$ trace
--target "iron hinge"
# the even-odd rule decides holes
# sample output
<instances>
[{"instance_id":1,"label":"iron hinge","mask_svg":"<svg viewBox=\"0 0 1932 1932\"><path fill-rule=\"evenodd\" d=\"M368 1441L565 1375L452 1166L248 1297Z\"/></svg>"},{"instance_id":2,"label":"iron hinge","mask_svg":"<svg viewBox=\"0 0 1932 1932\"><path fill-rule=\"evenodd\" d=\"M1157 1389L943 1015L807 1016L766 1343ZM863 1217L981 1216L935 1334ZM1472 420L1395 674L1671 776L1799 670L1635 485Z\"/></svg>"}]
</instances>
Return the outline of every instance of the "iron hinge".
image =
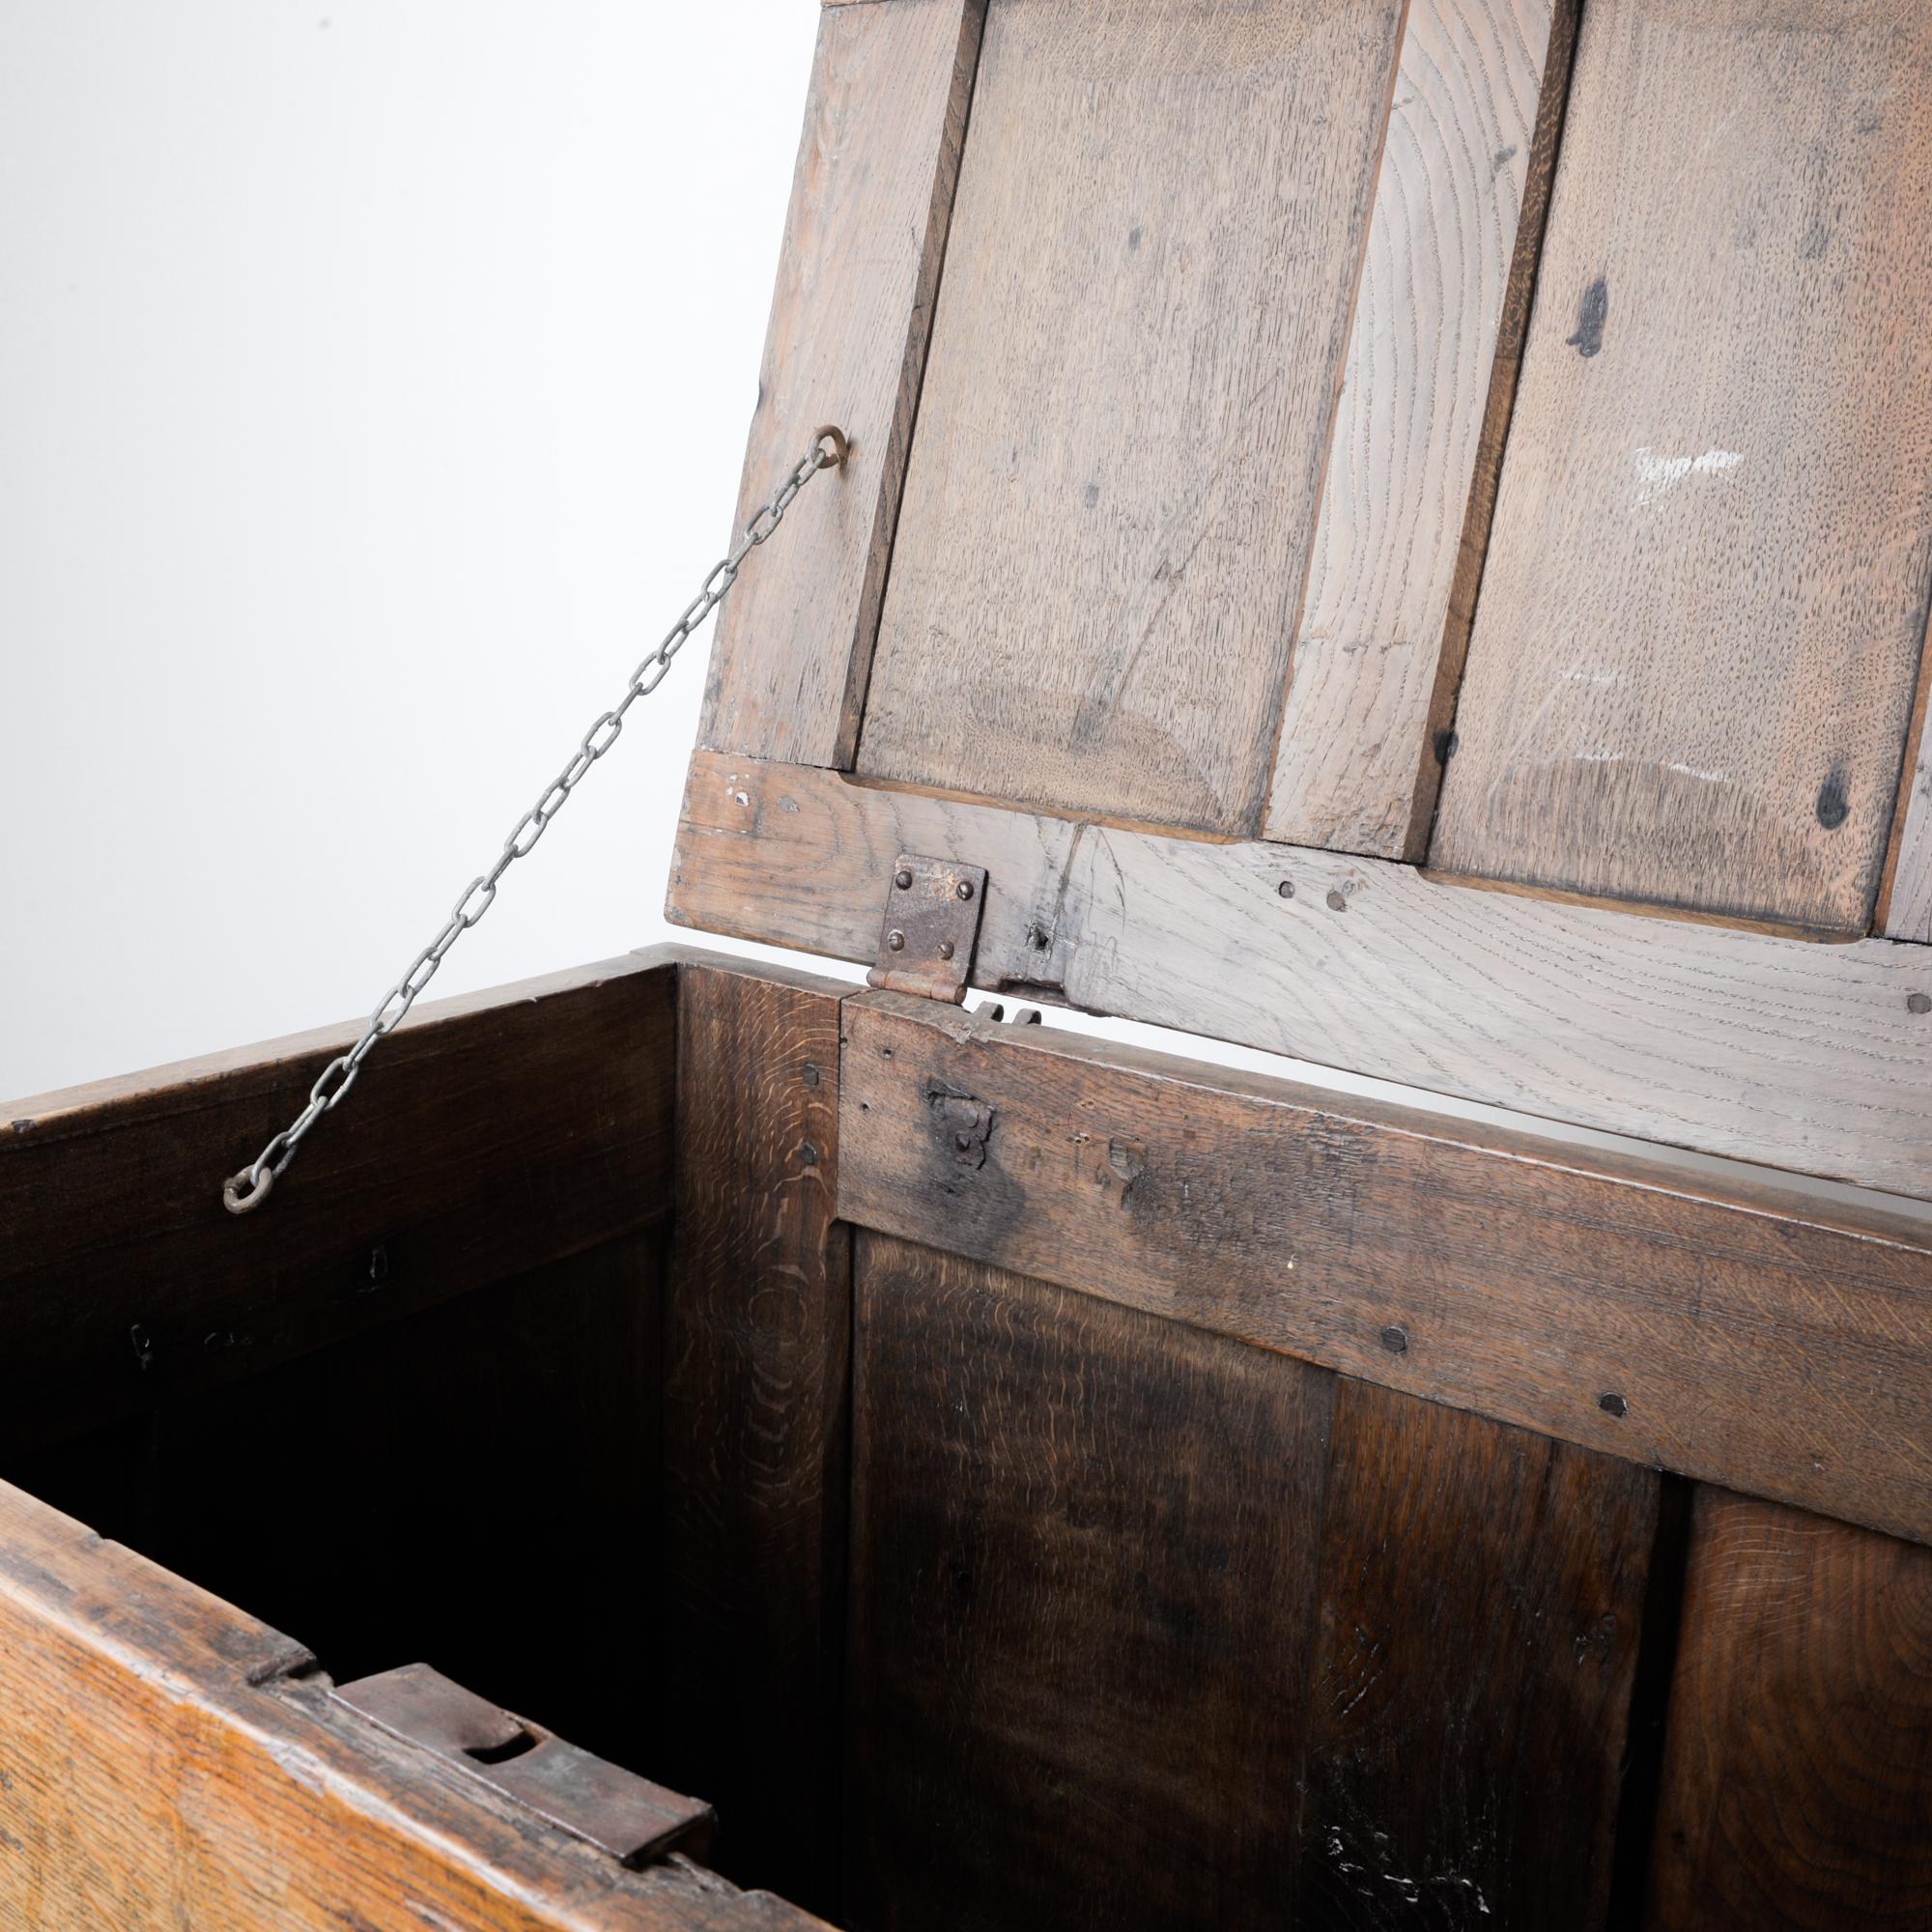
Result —
<instances>
[{"instance_id":1,"label":"iron hinge","mask_svg":"<svg viewBox=\"0 0 1932 1932\"><path fill-rule=\"evenodd\" d=\"M984 905L987 874L984 868L949 860L901 853L895 861L887 891L876 959L867 978L871 987L923 996L956 1005L963 1002L972 969Z\"/></svg>"}]
</instances>

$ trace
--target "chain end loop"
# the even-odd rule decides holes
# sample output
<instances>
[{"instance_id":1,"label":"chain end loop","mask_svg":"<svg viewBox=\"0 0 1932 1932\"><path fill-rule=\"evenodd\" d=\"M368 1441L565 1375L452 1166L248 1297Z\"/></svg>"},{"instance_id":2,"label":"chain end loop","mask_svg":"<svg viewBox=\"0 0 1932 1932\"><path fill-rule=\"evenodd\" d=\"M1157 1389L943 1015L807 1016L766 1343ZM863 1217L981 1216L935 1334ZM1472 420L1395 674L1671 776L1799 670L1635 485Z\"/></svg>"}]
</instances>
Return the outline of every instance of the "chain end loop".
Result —
<instances>
[{"instance_id":1,"label":"chain end loop","mask_svg":"<svg viewBox=\"0 0 1932 1932\"><path fill-rule=\"evenodd\" d=\"M849 453L849 442L841 429L832 423L820 426L814 433L813 445L818 455L818 469L843 468Z\"/></svg>"},{"instance_id":2,"label":"chain end loop","mask_svg":"<svg viewBox=\"0 0 1932 1932\"><path fill-rule=\"evenodd\" d=\"M245 1167L224 1180L222 1191L223 1206L229 1213L240 1216L250 1212L265 1203L272 1188L275 1178L273 1168L262 1167L258 1175L254 1167Z\"/></svg>"}]
</instances>

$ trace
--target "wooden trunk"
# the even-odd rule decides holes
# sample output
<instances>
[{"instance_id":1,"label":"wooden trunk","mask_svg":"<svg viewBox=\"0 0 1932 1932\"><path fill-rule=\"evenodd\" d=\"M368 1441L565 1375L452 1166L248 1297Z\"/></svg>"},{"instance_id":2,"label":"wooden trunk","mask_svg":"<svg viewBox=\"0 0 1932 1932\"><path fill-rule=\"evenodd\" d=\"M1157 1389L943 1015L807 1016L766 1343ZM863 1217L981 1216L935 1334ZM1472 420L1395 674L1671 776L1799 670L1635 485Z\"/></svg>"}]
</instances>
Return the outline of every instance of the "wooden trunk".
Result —
<instances>
[{"instance_id":1,"label":"wooden trunk","mask_svg":"<svg viewBox=\"0 0 1932 1932\"><path fill-rule=\"evenodd\" d=\"M680 922L878 966L872 989L673 948L418 1011L259 1213L225 1215L217 1179L294 1113L353 1028L26 1103L0 1133L0 1927L555 1928L1643 1928L1932 1927L1932 782L1924 741L1932 576L1932 0L834 0L825 9L740 518L832 420L851 446L750 563L721 623L668 899ZM1449 1096L1454 1113L1152 1055L921 995L947 960L957 984L1183 1028ZM900 908L936 879L960 934L943 956Z\"/></svg>"},{"instance_id":2,"label":"wooden trunk","mask_svg":"<svg viewBox=\"0 0 1932 1932\"><path fill-rule=\"evenodd\" d=\"M271 1213L232 1222L207 1179L302 1094L346 1031L61 1096L0 1138L6 1330L0 1364L0 1924L379 1927L891 1925L1851 1925L1932 1918L1932 1490L1925 1465L1932 1241L1924 1228L1509 1135L700 953L657 952L437 1009L395 1037L379 1105L342 1112ZM332 1688L414 1662L718 1812L712 1861L626 1866L489 1781L513 1768L392 1735Z\"/></svg>"}]
</instances>

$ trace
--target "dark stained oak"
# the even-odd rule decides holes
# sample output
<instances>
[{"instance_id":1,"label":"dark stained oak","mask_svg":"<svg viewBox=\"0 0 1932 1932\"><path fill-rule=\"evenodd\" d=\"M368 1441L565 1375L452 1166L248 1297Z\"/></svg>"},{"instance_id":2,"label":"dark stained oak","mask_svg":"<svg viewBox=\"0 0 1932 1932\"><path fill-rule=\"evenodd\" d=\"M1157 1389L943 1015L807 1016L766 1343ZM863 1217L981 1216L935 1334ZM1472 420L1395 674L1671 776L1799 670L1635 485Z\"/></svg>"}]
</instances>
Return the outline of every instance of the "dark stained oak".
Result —
<instances>
[{"instance_id":1,"label":"dark stained oak","mask_svg":"<svg viewBox=\"0 0 1932 1932\"><path fill-rule=\"evenodd\" d=\"M1796 1511L1704 1488L1696 1497L1678 1661L1670 1700L1663 1789L1657 1825L1648 1926L1655 1932L1853 1932L1853 1928L1920 1928L1932 1923L1932 1550Z\"/></svg>"},{"instance_id":2,"label":"dark stained oak","mask_svg":"<svg viewBox=\"0 0 1932 1932\"><path fill-rule=\"evenodd\" d=\"M1868 929L1892 818L1932 586L1932 336L1904 322L1932 283L1932 9L1894 1L1594 0L1585 8L1543 260L1430 863L1445 871L1854 936Z\"/></svg>"},{"instance_id":3,"label":"dark stained oak","mask_svg":"<svg viewBox=\"0 0 1932 1932\"><path fill-rule=\"evenodd\" d=\"M856 768L871 776L1028 804L1229 833L1260 829L1406 10L1400 0L998 0L988 15Z\"/></svg>"},{"instance_id":4,"label":"dark stained oak","mask_svg":"<svg viewBox=\"0 0 1932 1932\"><path fill-rule=\"evenodd\" d=\"M831 980L721 960L686 962L679 971L678 1207L673 1265L664 1320L664 1664L652 1680L665 1759L650 1775L714 1802L723 1822L718 1862L826 1913L835 1905L849 1421L850 1236L835 1219L838 1146L841 1000L850 989Z\"/></svg>"},{"instance_id":5,"label":"dark stained oak","mask_svg":"<svg viewBox=\"0 0 1932 1932\"><path fill-rule=\"evenodd\" d=\"M1297 1923L1315 1926L1545 1928L1553 1932L1604 1923L1626 1732L1657 1512L1658 1477L1649 1470L1345 1378L1337 1381L1321 1551L1319 1627L1312 1674Z\"/></svg>"},{"instance_id":6,"label":"dark stained oak","mask_svg":"<svg viewBox=\"0 0 1932 1932\"><path fill-rule=\"evenodd\" d=\"M1932 1228L1875 1210L1849 1210L1768 1186L1706 1183L1661 1165L1070 1037L1047 1028L1008 1028L934 1004L870 992L847 1003L838 1211L855 1224L960 1252L1615 1455L1741 1487L1932 1542Z\"/></svg>"},{"instance_id":7,"label":"dark stained oak","mask_svg":"<svg viewBox=\"0 0 1932 1932\"><path fill-rule=\"evenodd\" d=\"M986 0L892 0L827 11L822 17L734 527L740 530L829 421L846 433L850 453L838 475L820 474L791 507L781 538L758 550L719 616L698 743L812 765L850 766L892 547Z\"/></svg>"},{"instance_id":8,"label":"dark stained oak","mask_svg":"<svg viewBox=\"0 0 1932 1932\"><path fill-rule=\"evenodd\" d=\"M658 1337L666 1233L653 1229L514 1276L268 1371L165 1404L156 1419L148 1518L128 1539L155 1559L278 1628L297 1629L341 1682L423 1660L493 1703L526 1715L593 1753L666 1783L654 1608L660 1442Z\"/></svg>"},{"instance_id":9,"label":"dark stained oak","mask_svg":"<svg viewBox=\"0 0 1932 1932\"><path fill-rule=\"evenodd\" d=\"M417 1009L370 1061L351 1101L316 1128L264 1208L239 1218L223 1210L220 1184L297 1114L323 1066L360 1032L346 1026L17 1104L0 1137L0 1455L149 1409L160 1399L235 1378L495 1280L661 1221L672 1207L674 969L667 955L635 955Z\"/></svg>"},{"instance_id":10,"label":"dark stained oak","mask_svg":"<svg viewBox=\"0 0 1932 1932\"><path fill-rule=\"evenodd\" d=\"M855 1928L1279 1927L1295 1871L1294 1821L1330 1380L1298 1363L898 1241L862 1235L857 1244L848 1920Z\"/></svg>"}]
</instances>

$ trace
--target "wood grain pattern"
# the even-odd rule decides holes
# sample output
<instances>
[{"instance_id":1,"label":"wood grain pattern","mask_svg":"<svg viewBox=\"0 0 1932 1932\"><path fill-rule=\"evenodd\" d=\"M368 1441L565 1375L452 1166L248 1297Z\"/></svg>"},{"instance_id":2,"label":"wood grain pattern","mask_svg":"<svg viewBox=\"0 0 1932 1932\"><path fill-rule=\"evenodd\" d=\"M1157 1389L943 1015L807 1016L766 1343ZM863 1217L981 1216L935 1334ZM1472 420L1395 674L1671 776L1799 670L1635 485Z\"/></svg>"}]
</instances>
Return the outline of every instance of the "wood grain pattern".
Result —
<instances>
[{"instance_id":1,"label":"wood grain pattern","mask_svg":"<svg viewBox=\"0 0 1932 1932\"><path fill-rule=\"evenodd\" d=\"M148 1519L136 1540L141 1551L268 1622L298 1630L342 1682L423 1659L466 1687L613 1762L661 1780L665 1764L657 1674L637 1662L660 1654L654 1613L662 1360L657 1346L665 1231L625 1238L473 1292L264 1373L165 1405L158 1421Z\"/></svg>"},{"instance_id":2,"label":"wood grain pattern","mask_svg":"<svg viewBox=\"0 0 1932 1932\"><path fill-rule=\"evenodd\" d=\"M323 1065L354 1040L360 1026L338 1028L23 1103L0 1131L0 1454L152 1407L158 1398L231 1379L456 1293L661 1220L671 1208L674 1054L673 970L665 954L635 956L422 1009L385 1043L369 1090L312 1137L264 1210L238 1220L221 1208L219 1183L297 1112ZM381 1292L371 1293L372 1254L386 1251Z\"/></svg>"},{"instance_id":3,"label":"wood grain pattern","mask_svg":"<svg viewBox=\"0 0 1932 1932\"><path fill-rule=\"evenodd\" d=\"M1295 1799L1329 1396L1328 1378L1278 1357L945 1256L867 1236L857 1243L850 1922L859 1927L1278 1927L1293 1877Z\"/></svg>"},{"instance_id":4,"label":"wood grain pattern","mask_svg":"<svg viewBox=\"0 0 1932 1932\"><path fill-rule=\"evenodd\" d=\"M838 1211L845 1219L1206 1327L1610 1454L1728 1483L1932 1542L1932 1230L1880 1213L1861 1220L1772 1188L1695 1192L1681 1171L1094 1042L1042 1028L1007 1028L898 996L869 993L848 1003ZM963 1124L975 1139L962 1158L952 1140Z\"/></svg>"},{"instance_id":5,"label":"wood grain pattern","mask_svg":"<svg viewBox=\"0 0 1932 1932\"><path fill-rule=\"evenodd\" d=\"M1602 0L1586 9L1536 301L1431 861L1445 870L1850 934L1867 930L1887 842L1932 582L1932 337L1898 319L1932 279L1932 10L1882 0L1821 0L1771 11L1724 0Z\"/></svg>"},{"instance_id":6,"label":"wood grain pattern","mask_svg":"<svg viewBox=\"0 0 1932 1932\"><path fill-rule=\"evenodd\" d=\"M1571 0L1411 0L1406 22L1278 745L1264 836L1284 842L1413 861L1423 856L1440 767L1435 745L1453 706L1492 505L1560 121L1577 9Z\"/></svg>"},{"instance_id":7,"label":"wood grain pattern","mask_svg":"<svg viewBox=\"0 0 1932 1932\"><path fill-rule=\"evenodd\" d=\"M1296 1923L1354 1927L1589 1927L1605 1922L1627 1722L1657 1514L1658 1478L1650 1471L1343 1378L1337 1385L1325 1509Z\"/></svg>"},{"instance_id":8,"label":"wood grain pattern","mask_svg":"<svg viewBox=\"0 0 1932 1932\"><path fill-rule=\"evenodd\" d=\"M437 1753L401 1744L334 1699L301 1646L9 1487L0 1484L0 1925L25 1932L156 1932L191 1925L199 1932L422 1932L431 1925L487 1932L775 1932L817 1923L792 1908L675 1866L637 1872L549 1827Z\"/></svg>"},{"instance_id":9,"label":"wood grain pattern","mask_svg":"<svg viewBox=\"0 0 1932 1932\"><path fill-rule=\"evenodd\" d=\"M823 14L734 527L740 529L827 421L841 426L851 446L842 471L818 478L789 511L783 540L761 551L719 614L698 743L815 765L850 766L894 535L985 0L890 0L890 4L837 8Z\"/></svg>"},{"instance_id":10,"label":"wood grain pattern","mask_svg":"<svg viewBox=\"0 0 1932 1932\"><path fill-rule=\"evenodd\" d=\"M1932 1924L1932 1551L1803 1514L1706 1489L1697 1495L1679 1658L1672 1692L1649 1923L1658 1932L1767 1932L1773 1927L1823 1932Z\"/></svg>"},{"instance_id":11,"label":"wood grain pattern","mask_svg":"<svg viewBox=\"0 0 1932 1932\"><path fill-rule=\"evenodd\" d=\"M1907 737L1908 754L1901 771L1892 845L1876 923L1889 938L1932 945L1932 734L1928 734L1927 719L1932 713L1932 646L1921 652L1918 693Z\"/></svg>"},{"instance_id":12,"label":"wood grain pattern","mask_svg":"<svg viewBox=\"0 0 1932 1932\"><path fill-rule=\"evenodd\" d=\"M1400 865L1267 845L1165 838L855 784L838 775L700 756L693 762L667 910L674 921L852 959L870 960L892 858L904 849L986 866L989 889L974 983L1193 1031L1521 1112L1924 1197L1932 1194L1932 970L1925 949L1877 940L1834 947L1441 884Z\"/></svg>"},{"instance_id":13,"label":"wood grain pattern","mask_svg":"<svg viewBox=\"0 0 1932 1932\"><path fill-rule=\"evenodd\" d=\"M841 983L721 960L681 966L679 983L678 1206L674 1270L666 1314L664 1596L667 1667L656 1678L666 1756L651 1775L712 1800L724 1820L720 1865L826 1912L835 1908L849 1437L850 1246L848 1230L835 1221L838 1142Z\"/></svg>"},{"instance_id":14,"label":"wood grain pattern","mask_svg":"<svg viewBox=\"0 0 1932 1932\"><path fill-rule=\"evenodd\" d=\"M931 352L860 746L859 769L879 777L1152 823L1252 833L1261 818L1405 11L1401 1L1284 0L1261 10L1242 0L999 0L987 22Z\"/></svg>"}]
</instances>

